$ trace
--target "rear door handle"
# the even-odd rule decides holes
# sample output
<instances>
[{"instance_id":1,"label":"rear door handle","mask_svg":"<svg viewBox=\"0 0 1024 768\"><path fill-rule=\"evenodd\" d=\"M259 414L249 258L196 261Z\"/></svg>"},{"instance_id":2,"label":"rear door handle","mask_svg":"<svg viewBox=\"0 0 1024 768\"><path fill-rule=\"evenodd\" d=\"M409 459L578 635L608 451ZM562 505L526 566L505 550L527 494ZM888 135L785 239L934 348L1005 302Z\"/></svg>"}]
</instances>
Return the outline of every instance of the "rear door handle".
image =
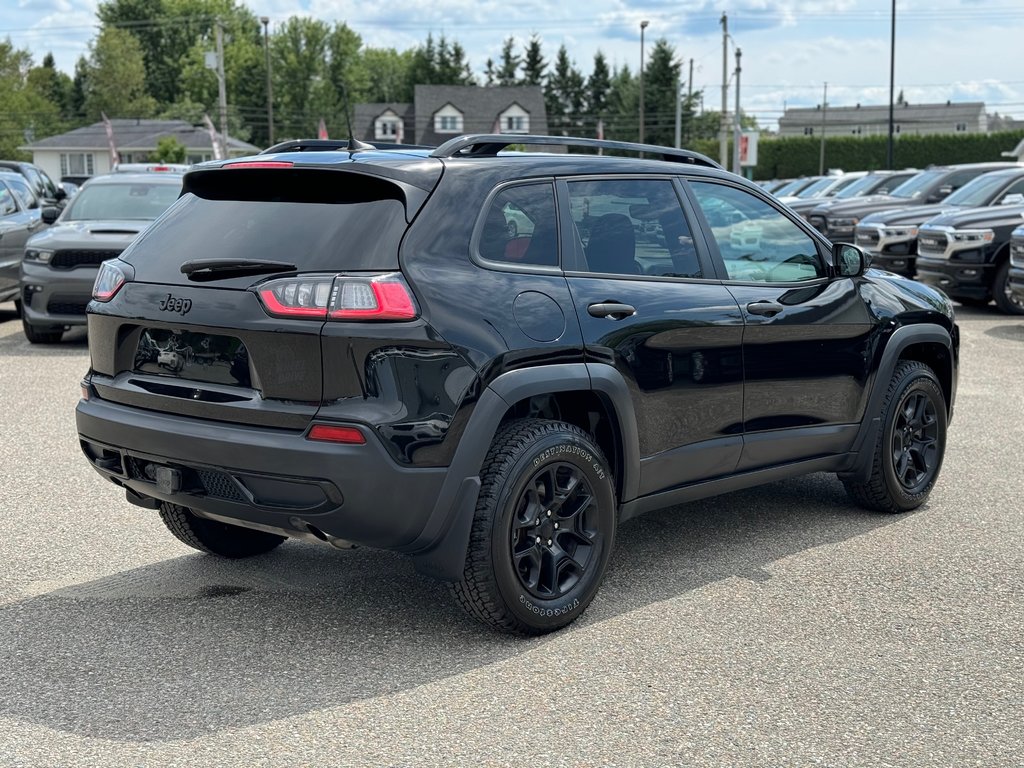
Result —
<instances>
[{"instance_id":1,"label":"rear door handle","mask_svg":"<svg viewBox=\"0 0 1024 768\"><path fill-rule=\"evenodd\" d=\"M768 300L760 300L762 301L753 302L746 305L747 311L751 314L772 317L782 312L785 308L780 303Z\"/></svg>"},{"instance_id":2,"label":"rear door handle","mask_svg":"<svg viewBox=\"0 0 1024 768\"><path fill-rule=\"evenodd\" d=\"M603 303L596 303L588 305L588 313L595 318L609 318L613 320L621 320L631 316L637 313L635 307L626 304L611 302L605 302Z\"/></svg>"}]
</instances>

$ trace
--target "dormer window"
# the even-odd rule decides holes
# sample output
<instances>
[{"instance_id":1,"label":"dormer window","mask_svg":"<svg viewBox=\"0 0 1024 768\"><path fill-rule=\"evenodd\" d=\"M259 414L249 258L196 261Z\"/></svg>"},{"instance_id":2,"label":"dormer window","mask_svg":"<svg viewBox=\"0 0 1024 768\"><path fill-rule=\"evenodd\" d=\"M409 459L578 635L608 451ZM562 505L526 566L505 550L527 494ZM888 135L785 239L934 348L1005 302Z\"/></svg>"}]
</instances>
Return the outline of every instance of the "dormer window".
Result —
<instances>
[{"instance_id":1,"label":"dormer window","mask_svg":"<svg viewBox=\"0 0 1024 768\"><path fill-rule=\"evenodd\" d=\"M464 122L462 112L449 103L443 107L434 114L434 128L436 133L462 133Z\"/></svg>"},{"instance_id":2,"label":"dormer window","mask_svg":"<svg viewBox=\"0 0 1024 768\"><path fill-rule=\"evenodd\" d=\"M378 140L394 142L398 142L402 141L401 118L392 111L388 110L381 115L375 120L374 129L374 138Z\"/></svg>"},{"instance_id":3,"label":"dormer window","mask_svg":"<svg viewBox=\"0 0 1024 768\"><path fill-rule=\"evenodd\" d=\"M529 114L527 111L517 104L512 104L505 110L499 114L498 121L499 129L501 133L528 133L530 129Z\"/></svg>"}]
</instances>

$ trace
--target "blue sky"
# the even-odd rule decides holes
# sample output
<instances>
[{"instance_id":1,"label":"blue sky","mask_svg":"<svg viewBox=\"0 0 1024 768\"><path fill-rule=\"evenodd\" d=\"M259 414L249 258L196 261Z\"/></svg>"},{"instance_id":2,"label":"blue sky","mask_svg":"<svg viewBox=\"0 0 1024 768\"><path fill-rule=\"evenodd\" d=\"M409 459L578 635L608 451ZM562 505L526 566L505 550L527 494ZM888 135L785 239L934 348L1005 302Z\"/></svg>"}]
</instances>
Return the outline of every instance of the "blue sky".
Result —
<instances>
[{"instance_id":1,"label":"blue sky","mask_svg":"<svg viewBox=\"0 0 1024 768\"><path fill-rule=\"evenodd\" d=\"M786 106L815 106L827 81L830 106L888 103L890 0L689 0L615 0L608 2L517 0L393 0L385 4L347 0L262 0L248 3L256 14L270 16L272 25L296 14L347 22L371 46L404 48L423 42L428 32L457 39L466 49L475 72L482 72L488 57L498 58L503 39L511 34L524 43L534 32L540 36L549 59L563 42L581 69L588 73L596 50L601 49L612 63L638 69L640 56L640 20L648 20L647 52L655 39L665 37L687 65L694 58L694 90L705 89L706 106L719 109L721 102L722 60L721 13L728 12L732 45L742 49L741 107L770 127ZM896 85L910 102L985 101L988 111L1024 119L1024 2L1006 0L897 0ZM0 36L31 50L38 60L51 49L60 68L70 72L95 32L96 0L4 0L0 16ZM729 71L735 62L730 48Z\"/></svg>"}]
</instances>

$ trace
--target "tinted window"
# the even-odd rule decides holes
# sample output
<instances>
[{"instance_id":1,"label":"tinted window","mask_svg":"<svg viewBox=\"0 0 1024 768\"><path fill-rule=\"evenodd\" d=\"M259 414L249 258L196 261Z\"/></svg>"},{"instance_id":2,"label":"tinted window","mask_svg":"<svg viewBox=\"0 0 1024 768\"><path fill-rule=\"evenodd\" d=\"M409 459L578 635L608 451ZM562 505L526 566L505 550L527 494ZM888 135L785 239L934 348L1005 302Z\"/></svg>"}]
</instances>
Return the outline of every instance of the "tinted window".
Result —
<instances>
[{"instance_id":1,"label":"tinted window","mask_svg":"<svg viewBox=\"0 0 1024 768\"><path fill-rule=\"evenodd\" d=\"M970 181L948 197L946 202L952 205L961 205L967 207L977 207L986 205L1006 183L1006 176L1000 175L986 175L980 176Z\"/></svg>"},{"instance_id":2,"label":"tinted window","mask_svg":"<svg viewBox=\"0 0 1024 768\"><path fill-rule=\"evenodd\" d=\"M123 183L87 185L72 201L63 217L63 221L84 220L153 220L160 216L177 198L180 192L179 186L174 184L150 184L142 182Z\"/></svg>"},{"instance_id":3,"label":"tinted window","mask_svg":"<svg viewBox=\"0 0 1024 768\"><path fill-rule=\"evenodd\" d=\"M479 243L479 253L485 259L496 262L553 266L558 264L558 240L553 186L549 183L508 187L494 197L485 216Z\"/></svg>"},{"instance_id":4,"label":"tinted window","mask_svg":"<svg viewBox=\"0 0 1024 768\"><path fill-rule=\"evenodd\" d=\"M941 170L934 170L920 173L892 190L891 195L896 197L912 199L918 197L935 182L945 175L947 171Z\"/></svg>"},{"instance_id":5,"label":"tinted window","mask_svg":"<svg viewBox=\"0 0 1024 768\"><path fill-rule=\"evenodd\" d=\"M730 186L700 182L694 182L692 187L701 208L711 227L711 233L718 247L730 279L759 282L796 282L825 276L826 272L814 240L783 214L749 192Z\"/></svg>"},{"instance_id":6,"label":"tinted window","mask_svg":"<svg viewBox=\"0 0 1024 768\"><path fill-rule=\"evenodd\" d=\"M377 270L398 268L399 245L406 228L404 204L394 199L341 203L325 203L205 199L190 193L179 199L159 222L148 230L122 257L144 270L145 279L162 282L181 281L180 264L190 259L205 258L279 260L294 264L302 271ZM237 174L251 174L257 171L241 171Z\"/></svg>"},{"instance_id":7,"label":"tinted window","mask_svg":"<svg viewBox=\"0 0 1024 768\"><path fill-rule=\"evenodd\" d=\"M600 180L569 183L570 209L582 250L585 269L591 272L610 274L635 274L695 278L701 277L701 270L688 225L671 181L665 180Z\"/></svg>"}]
</instances>

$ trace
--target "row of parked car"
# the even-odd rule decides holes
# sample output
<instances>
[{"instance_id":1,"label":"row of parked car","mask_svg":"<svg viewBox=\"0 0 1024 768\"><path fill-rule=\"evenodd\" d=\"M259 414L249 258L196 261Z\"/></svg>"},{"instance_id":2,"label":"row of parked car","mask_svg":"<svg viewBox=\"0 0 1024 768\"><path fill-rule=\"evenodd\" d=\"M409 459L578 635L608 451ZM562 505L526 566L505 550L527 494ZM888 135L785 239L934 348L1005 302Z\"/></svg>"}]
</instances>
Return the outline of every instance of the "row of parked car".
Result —
<instances>
[{"instance_id":1,"label":"row of parked car","mask_svg":"<svg viewBox=\"0 0 1024 768\"><path fill-rule=\"evenodd\" d=\"M44 172L31 164L0 161L0 301L13 301L21 317L25 336L32 343L57 343L69 327L86 324L86 310L100 263L119 255L138 234L169 207L180 194L182 173L188 166L148 164L121 165L115 173L92 178L79 189L55 185Z\"/></svg>"},{"instance_id":2,"label":"row of parked car","mask_svg":"<svg viewBox=\"0 0 1024 768\"><path fill-rule=\"evenodd\" d=\"M934 166L924 170L879 171L796 180L768 189L834 242L854 242L866 251L873 266L936 286L961 303L981 305L993 300L999 309L1010 314L1024 314L1024 165L1006 162Z\"/></svg>"}]
</instances>

